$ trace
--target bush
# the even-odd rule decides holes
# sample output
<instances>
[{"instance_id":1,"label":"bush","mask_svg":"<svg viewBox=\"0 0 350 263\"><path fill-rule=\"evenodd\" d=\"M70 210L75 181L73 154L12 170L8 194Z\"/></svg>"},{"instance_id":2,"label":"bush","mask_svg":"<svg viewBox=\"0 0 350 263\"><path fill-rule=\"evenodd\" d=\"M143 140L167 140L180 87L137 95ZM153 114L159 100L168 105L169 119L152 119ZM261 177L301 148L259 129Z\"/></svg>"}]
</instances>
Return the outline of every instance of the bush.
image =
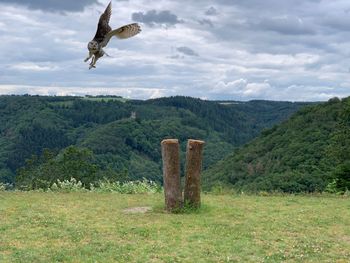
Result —
<instances>
[{"instance_id":1,"label":"bush","mask_svg":"<svg viewBox=\"0 0 350 263\"><path fill-rule=\"evenodd\" d=\"M3 191L7 190L6 189L6 185L2 183L0 183L0 192Z\"/></svg>"},{"instance_id":2,"label":"bush","mask_svg":"<svg viewBox=\"0 0 350 263\"><path fill-rule=\"evenodd\" d=\"M336 179L336 187L338 191L344 192L348 190L350 190L350 162L348 162L337 166L337 167L334 174Z\"/></svg>"},{"instance_id":3,"label":"bush","mask_svg":"<svg viewBox=\"0 0 350 263\"><path fill-rule=\"evenodd\" d=\"M337 187L337 180L335 179L327 185L325 189L325 192L329 193L333 193L333 194L338 192Z\"/></svg>"},{"instance_id":4,"label":"bush","mask_svg":"<svg viewBox=\"0 0 350 263\"><path fill-rule=\"evenodd\" d=\"M118 182L113 182L106 180L101 180L95 185L97 186L92 185L90 186L91 190L91 191L102 192L113 192L125 194L130 194L151 193L158 193L162 191L162 187L154 182L146 179L141 180L143 181L131 181L123 183L116 181Z\"/></svg>"},{"instance_id":5,"label":"bush","mask_svg":"<svg viewBox=\"0 0 350 263\"><path fill-rule=\"evenodd\" d=\"M81 181L76 180L74 177L69 180L62 180L64 181L57 180L57 182L52 184L48 191L57 192L63 192L67 193L72 192L88 192L86 191L105 193L112 192L124 194L130 194L153 193L158 193L162 191L162 187L154 182L144 179L141 181L133 181L122 183L118 181L114 182L107 180L108 179L98 181L95 185L90 183L90 189L85 188Z\"/></svg>"},{"instance_id":6,"label":"bush","mask_svg":"<svg viewBox=\"0 0 350 263\"><path fill-rule=\"evenodd\" d=\"M1 183L0 181L0 192L1 192L12 189L13 187L13 185L6 183Z\"/></svg>"},{"instance_id":7,"label":"bush","mask_svg":"<svg viewBox=\"0 0 350 263\"><path fill-rule=\"evenodd\" d=\"M80 181L78 181L74 178L69 179L71 180L65 180L61 181L58 179L56 183L53 183L51 187L50 186L49 191L58 192L67 192L65 193L74 192L83 192L88 191L88 190L84 188L82 182Z\"/></svg>"}]
</instances>

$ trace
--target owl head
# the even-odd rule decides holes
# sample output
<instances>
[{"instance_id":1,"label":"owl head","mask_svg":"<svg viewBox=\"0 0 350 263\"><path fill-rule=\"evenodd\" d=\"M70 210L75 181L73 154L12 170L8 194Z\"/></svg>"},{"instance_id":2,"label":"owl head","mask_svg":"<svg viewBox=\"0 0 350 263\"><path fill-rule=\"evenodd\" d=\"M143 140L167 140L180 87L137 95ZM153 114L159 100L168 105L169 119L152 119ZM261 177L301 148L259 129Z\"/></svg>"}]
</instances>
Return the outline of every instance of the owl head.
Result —
<instances>
[{"instance_id":1,"label":"owl head","mask_svg":"<svg viewBox=\"0 0 350 263\"><path fill-rule=\"evenodd\" d=\"M98 42L93 40L89 42L88 45L88 50L93 53L96 53L99 49L99 44L97 43Z\"/></svg>"}]
</instances>

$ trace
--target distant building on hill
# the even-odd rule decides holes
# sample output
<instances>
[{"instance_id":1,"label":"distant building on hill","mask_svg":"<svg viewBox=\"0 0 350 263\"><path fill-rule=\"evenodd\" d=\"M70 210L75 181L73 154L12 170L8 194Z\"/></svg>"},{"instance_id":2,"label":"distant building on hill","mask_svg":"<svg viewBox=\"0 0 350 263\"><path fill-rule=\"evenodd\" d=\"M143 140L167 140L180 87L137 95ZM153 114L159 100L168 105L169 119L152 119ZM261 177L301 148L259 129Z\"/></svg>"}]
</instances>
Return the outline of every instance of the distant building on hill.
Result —
<instances>
[{"instance_id":1,"label":"distant building on hill","mask_svg":"<svg viewBox=\"0 0 350 263\"><path fill-rule=\"evenodd\" d=\"M132 110L130 118L132 119L136 119L136 113L137 112L133 111Z\"/></svg>"}]
</instances>

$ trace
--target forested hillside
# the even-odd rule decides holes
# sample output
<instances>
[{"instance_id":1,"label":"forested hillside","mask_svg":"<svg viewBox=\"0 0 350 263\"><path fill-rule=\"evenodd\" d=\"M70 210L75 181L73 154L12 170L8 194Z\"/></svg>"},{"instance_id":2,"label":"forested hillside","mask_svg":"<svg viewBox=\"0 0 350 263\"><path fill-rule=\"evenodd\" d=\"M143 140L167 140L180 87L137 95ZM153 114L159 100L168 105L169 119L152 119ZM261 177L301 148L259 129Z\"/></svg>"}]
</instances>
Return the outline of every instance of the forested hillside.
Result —
<instances>
[{"instance_id":1,"label":"forested hillside","mask_svg":"<svg viewBox=\"0 0 350 263\"><path fill-rule=\"evenodd\" d=\"M165 138L178 138L182 144L182 155L185 149L186 139L191 138L206 140L204 167L206 169L239 146L256 137L262 130L286 119L306 103L275 102L267 101L233 102L221 102L207 101L186 97L171 97L144 101L126 100L119 97L51 97L29 96L0 96L0 181L14 183L17 172L17 185L24 184L30 187L57 178L64 178L74 174L87 183L97 178L112 178L133 180L144 178L161 181L160 141Z\"/></svg>"},{"instance_id":2,"label":"forested hillside","mask_svg":"<svg viewBox=\"0 0 350 263\"><path fill-rule=\"evenodd\" d=\"M336 98L330 100L326 103L305 107L293 115L290 119L263 132L258 138L236 150L229 156L216 164L204 174L205 184L207 188L220 184L242 190L257 191L263 190L270 191L298 192L321 191L332 181L341 190L350 189L350 98L340 100Z\"/></svg>"}]
</instances>

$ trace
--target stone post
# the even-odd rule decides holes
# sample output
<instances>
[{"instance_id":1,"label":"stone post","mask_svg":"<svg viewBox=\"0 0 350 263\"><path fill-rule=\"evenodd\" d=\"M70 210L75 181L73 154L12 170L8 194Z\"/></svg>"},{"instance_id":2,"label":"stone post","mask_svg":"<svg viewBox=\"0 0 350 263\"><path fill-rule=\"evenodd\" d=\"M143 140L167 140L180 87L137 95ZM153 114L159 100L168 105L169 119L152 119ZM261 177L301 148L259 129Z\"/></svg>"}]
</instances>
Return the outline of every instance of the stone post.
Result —
<instances>
[{"instance_id":1,"label":"stone post","mask_svg":"<svg viewBox=\"0 0 350 263\"><path fill-rule=\"evenodd\" d=\"M161 146L163 163L163 174L164 184L165 200L166 210L170 212L174 210L178 209L182 207L182 197L180 177L180 166L179 147L179 143L177 139L166 139L161 142Z\"/></svg>"},{"instance_id":2,"label":"stone post","mask_svg":"<svg viewBox=\"0 0 350 263\"><path fill-rule=\"evenodd\" d=\"M194 207L200 207L201 202L200 198L201 186L201 179L202 157L203 149L205 141L196 140L192 140L188 140L187 146L186 161L186 174L185 178L184 201L185 204Z\"/></svg>"}]
</instances>

